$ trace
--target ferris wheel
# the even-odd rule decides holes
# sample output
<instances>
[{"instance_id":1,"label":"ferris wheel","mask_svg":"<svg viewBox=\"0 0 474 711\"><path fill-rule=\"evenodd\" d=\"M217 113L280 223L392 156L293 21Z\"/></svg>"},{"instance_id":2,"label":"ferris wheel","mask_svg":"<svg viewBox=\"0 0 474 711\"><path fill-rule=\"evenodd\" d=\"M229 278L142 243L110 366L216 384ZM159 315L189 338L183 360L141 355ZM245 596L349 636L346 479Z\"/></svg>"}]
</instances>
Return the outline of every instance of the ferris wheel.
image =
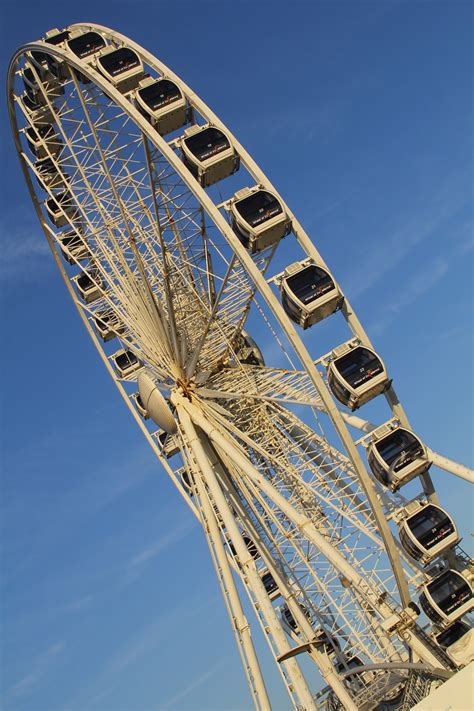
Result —
<instances>
[{"instance_id":1,"label":"ferris wheel","mask_svg":"<svg viewBox=\"0 0 474 711\"><path fill-rule=\"evenodd\" d=\"M72 299L108 371L155 454L204 530L256 709L271 708L250 625L260 624L295 709L409 709L473 660L474 638L467 617L474 606L472 562L460 547L455 520L438 499L428 469L433 464L471 481L473 472L429 449L412 430L381 355L377 353L333 274L287 204L231 132L185 83L151 54L123 35L102 26L78 23L21 47L12 58L8 81L9 107L16 147L36 212ZM340 319L347 336L325 352L314 352L307 338L328 319ZM386 417L376 425L352 413L376 398L386 399ZM246 590L256 619L247 620L238 588Z\"/></svg>"}]
</instances>

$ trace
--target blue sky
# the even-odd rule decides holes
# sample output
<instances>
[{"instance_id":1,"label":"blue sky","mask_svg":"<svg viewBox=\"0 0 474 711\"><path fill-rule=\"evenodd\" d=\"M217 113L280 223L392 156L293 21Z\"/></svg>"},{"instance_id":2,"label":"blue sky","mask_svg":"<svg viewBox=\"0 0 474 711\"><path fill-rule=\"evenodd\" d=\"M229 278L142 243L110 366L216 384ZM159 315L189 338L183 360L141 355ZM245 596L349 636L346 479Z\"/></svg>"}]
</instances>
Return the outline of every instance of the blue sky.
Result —
<instances>
[{"instance_id":1,"label":"blue sky","mask_svg":"<svg viewBox=\"0 0 474 711\"><path fill-rule=\"evenodd\" d=\"M17 47L51 28L79 21L93 21L115 27L155 53L197 91L231 128L280 190L324 255L386 360L400 396L418 433L436 450L472 465L472 5L468 2L135 2L91 2L54 4L3 1L2 70ZM37 225L22 178L2 106L2 155L1 280L4 330L2 400L3 419L2 456L1 676L3 708L13 711L148 711L152 709L248 709L249 701L245 680L203 538L119 399L79 321ZM455 514L468 547L473 500L466 483L433 469L443 504ZM263 657L275 710L289 708L268 656Z\"/></svg>"}]
</instances>

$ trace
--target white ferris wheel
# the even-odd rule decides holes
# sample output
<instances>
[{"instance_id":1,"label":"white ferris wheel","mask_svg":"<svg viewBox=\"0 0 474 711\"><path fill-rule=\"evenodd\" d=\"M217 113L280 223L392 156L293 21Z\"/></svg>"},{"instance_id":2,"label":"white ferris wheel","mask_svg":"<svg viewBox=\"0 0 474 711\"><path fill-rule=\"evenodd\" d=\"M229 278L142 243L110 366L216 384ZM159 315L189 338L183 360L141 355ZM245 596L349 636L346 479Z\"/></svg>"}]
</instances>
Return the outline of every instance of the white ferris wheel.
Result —
<instances>
[{"instance_id":1,"label":"white ferris wheel","mask_svg":"<svg viewBox=\"0 0 474 711\"><path fill-rule=\"evenodd\" d=\"M100 25L76 24L20 47L12 59L9 75L9 107L16 146L35 209L64 281L103 362L152 449L204 530L256 709L271 708L250 625L260 624L295 709L410 709L472 660L473 636L466 616L474 606L472 562L459 546L459 534L452 515L439 502L428 470L432 464L472 481L472 471L433 452L413 432L385 366L332 273L289 207L231 132L185 83L150 53L126 37ZM324 319L343 319L346 336L325 352L308 352L306 335ZM375 425L362 418L363 406L375 397L386 398L387 417ZM247 592L256 619L246 619L238 587ZM278 249L283 241L292 263L282 264ZM260 345L271 340L271 362L266 362Z\"/></svg>"}]
</instances>

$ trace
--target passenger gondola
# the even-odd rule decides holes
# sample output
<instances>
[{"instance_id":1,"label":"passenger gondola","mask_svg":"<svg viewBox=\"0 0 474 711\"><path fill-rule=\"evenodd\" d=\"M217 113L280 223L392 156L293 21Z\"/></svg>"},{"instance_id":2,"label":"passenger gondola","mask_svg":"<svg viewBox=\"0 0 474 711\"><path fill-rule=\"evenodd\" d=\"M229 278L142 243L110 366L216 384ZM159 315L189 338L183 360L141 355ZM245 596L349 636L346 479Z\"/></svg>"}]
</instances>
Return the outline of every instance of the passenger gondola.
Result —
<instances>
[{"instance_id":1,"label":"passenger gondola","mask_svg":"<svg viewBox=\"0 0 474 711\"><path fill-rule=\"evenodd\" d=\"M435 623L453 622L471 610L474 606L473 591L467 579L459 572L449 569L430 582L423 585L419 598L420 604L426 615Z\"/></svg>"},{"instance_id":2,"label":"passenger gondola","mask_svg":"<svg viewBox=\"0 0 474 711\"><path fill-rule=\"evenodd\" d=\"M69 77L69 70L66 62L54 57L50 54L46 53L46 60L50 73L60 81L63 81ZM46 43L56 47L61 46L65 47L66 43L70 36L69 30L61 31L54 29L47 32L44 37Z\"/></svg>"},{"instance_id":3,"label":"passenger gondola","mask_svg":"<svg viewBox=\"0 0 474 711\"><path fill-rule=\"evenodd\" d=\"M26 94L32 103L40 104L44 104L45 100L40 90L38 83L30 66L25 66L22 71L21 74L25 91Z\"/></svg>"},{"instance_id":4,"label":"passenger gondola","mask_svg":"<svg viewBox=\"0 0 474 711\"><path fill-rule=\"evenodd\" d=\"M344 674L344 680L347 686L355 692L360 690L364 686L369 683L374 677L374 671L366 671L362 670L358 672L351 673L352 670L365 665L365 663L357 656L353 656L343 661L340 658L336 665L336 669L340 674Z\"/></svg>"},{"instance_id":5,"label":"passenger gondola","mask_svg":"<svg viewBox=\"0 0 474 711\"><path fill-rule=\"evenodd\" d=\"M80 31L76 34L71 34L71 38L67 40L67 45L71 52L77 57L82 60L86 60L105 48L106 43L103 37L99 34L93 31L84 33Z\"/></svg>"},{"instance_id":6,"label":"passenger gondola","mask_svg":"<svg viewBox=\"0 0 474 711\"><path fill-rule=\"evenodd\" d=\"M255 544L249 536L243 533L242 538L249 553L254 560L257 560L260 556L257 548ZM229 539L229 547L235 557L237 555L236 550L232 542Z\"/></svg>"},{"instance_id":7,"label":"passenger gondola","mask_svg":"<svg viewBox=\"0 0 474 711\"><path fill-rule=\"evenodd\" d=\"M108 342L121 333L123 333L124 328L116 314L112 309L101 311L99 311L94 318L96 332L104 342Z\"/></svg>"},{"instance_id":8,"label":"passenger gondola","mask_svg":"<svg viewBox=\"0 0 474 711\"><path fill-rule=\"evenodd\" d=\"M399 531L400 541L404 549L411 557L425 565L434 558L457 543L459 538L453 519L440 507L434 504L417 502L417 509L412 511L399 522ZM415 504L409 508L415 509Z\"/></svg>"},{"instance_id":9,"label":"passenger gondola","mask_svg":"<svg viewBox=\"0 0 474 711\"><path fill-rule=\"evenodd\" d=\"M185 131L183 136L180 140L183 161L193 175L203 187L211 185L235 172L239 167L239 158L226 134L216 127L209 125L198 126L194 125Z\"/></svg>"},{"instance_id":10,"label":"passenger gondola","mask_svg":"<svg viewBox=\"0 0 474 711\"><path fill-rule=\"evenodd\" d=\"M257 548L257 547L253 541L248 535L244 534L243 536L243 540L246 546L249 553L254 560L257 560L260 556L260 554Z\"/></svg>"},{"instance_id":11,"label":"passenger gondola","mask_svg":"<svg viewBox=\"0 0 474 711\"><path fill-rule=\"evenodd\" d=\"M337 664L337 668L338 672L343 672L362 666L364 666L364 662L357 656L353 656L348 659L343 661L341 659Z\"/></svg>"},{"instance_id":12,"label":"passenger gondola","mask_svg":"<svg viewBox=\"0 0 474 711\"><path fill-rule=\"evenodd\" d=\"M411 431L399 426L393 426L391 424L382 426L372 433L372 440L368 448L368 462L371 470L376 479L393 491L397 490L401 485L405 484L415 477L421 475L427 471L431 465L426 448L417 436Z\"/></svg>"},{"instance_id":13,"label":"passenger gondola","mask_svg":"<svg viewBox=\"0 0 474 711\"><path fill-rule=\"evenodd\" d=\"M325 651L329 655L333 655L337 653L340 649L340 644L337 638L333 636L328 634L324 629L318 628L315 633L314 644L318 646L323 646Z\"/></svg>"},{"instance_id":14,"label":"passenger gondola","mask_svg":"<svg viewBox=\"0 0 474 711\"><path fill-rule=\"evenodd\" d=\"M298 629L298 624L295 619L288 606L285 603L280 610L282 618L286 625L295 633ZM300 604L301 610L307 619L310 620L311 616L307 608Z\"/></svg>"},{"instance_id":15,"label":"passenger gondola","mask_svg":"<svg viewBox=\"0 0 474 711\"><path fill-rule=\"evenodd\" d=\"M35 50L30 52L29 63L33 66L40 77L43 81L45 79L48 73L48 69L47 56L45 52Z\"/></svg>"},{"instance_id":16,"label":"passenger gondola","mask_svg":"<svg viewBox=\"0 0 474 711\"><path fill-rule=\"evenodd\" d=\"M67 191L63 191L46 200L45 206L50 220L56 228L62 227L68 224L79 216L79 212L73 201L71 194Z\"/></svg>"},{"instance_id":17,"label":"passenger gondola","mask_svg":"<svg viewBox=\"0 0 474 711\"><path fill-rule=\"evenodd\" d=\"M45 158L35 162L35 168L37 172L37 180L39 185L44 189L49 188L53 189L66 188L69 180L69 176L58 169L51 158Z\"/></svg>"},{"instance_id":18,"label":"passenger gondola","mask_svg":"<svg viewBox=\"0 0 474 711\"><path fill-rule=\"evenodd\" d=\"M459 620L435 637L436 641L444 650L457 667L464 667L474 660L474 629L460 620Z\"/></svg>"},{"instance_id":19,"label":"passenger gondola","mask_svg":"<svg viewBox=\"0 0 474 711\"><path fill-rule=\"evenodd\" d=\"M178 86L167 78L156 79L149 77L141 81L135 96L136 105L139 110L161 135L165 135L183 126L187 121L187 109L186 100Z\"/></svg>"},{"instance_id":20,"label":"passenger gondola","mask_svg":"<svg viewBox=\"0 0 474 711\"><path fill-rule=\"evenodd\" d=\"M38 103L43 105L47 103L46 96L51 101L64 93L64 87L50 74L41 75L40 78L42 82L42 88L41 88L33 71L31 66L25 66L22 71L22 78L25 91L32 102Z\"/></svg>"},{"instance_id":21,"label":"passenger gondola","mask_svg":"<svg viewBox=\"0 0 474 711\"><path fill-rule=\"evenodd\" d=\"M77 277L74 280L76 284L79 295L84 302L89 304L98 299L102 295L101 286L102 286L100 278L97 272L93 271L94 272L83 272Z\"/></svg>"},{"instance_id":22,"label":"passenger gondola","mask_svg":"<svg viewBox=\"0 0 474 711\"><path fill-rule=\"evenodd\" d=\"M163 449L163 453L167 459L169 459L177 454L181 452L179 440L176 436L168 434L167 432L164 432Z\"/></svg>"},{"instance_id":23,"label":"passenger gondola","mask_svg":"<svg viewBox=\"0 0 474 711\"><path fill-rule=\"evenodd\" d=\"M59 236L59 241L61 245L61 249L64 259L70 264L74 264L78 262L86 260L90 257L90 252L85 242L76 231L70 231L62 235Z\"/></svg>"},{"instance_id":24,"label":"passenger gondola","mask_svg":"<svg viewBox=\"0 0 474 711\"><path fill-rule=\"evenodd\" d=\"M184 469L181 474L181 482L186 492L192 497L193 495L192 478L188 471Z\"/></svg>"},{"instance_id":25,"label":"passenger gondola","mask_svg":"<svg viewBox=\"0 0 474 711\"><path fill-rule=\"evenodd\" d=\"M51 124L45 124L43 125L34 127L32 126L28 127L25 132L27 142L30 149L37 159L43 159L50 156L57 157L62 148L62 144L54 128Z\"/></svg>"},{"instance_id":26,"label":"passenger gondola","mask_svg":"<svg viewBox=\"0 0 474 711\"><path fill-rule=\"evenodd\" d=\"M291 630L295 632L298 628L296 621L286 603L281 610L282 619Z\"/></svg>"},{"instance_id":27,"label":"passenger gondola","mask_svg":"<svg viewBox=\"0 0 474 711\"><path fill-rule=\"evenodd\" d=\"M85 33L81 31L71 33L70 37L67 41L67 46L73 54L83 61L89 64L94 60L96 55L106 47L106 43L103 37L96 32L91 31ZM81 83L86 84L91 81L81 72L75 70L76 75Z\"/></svg>"},{"instance_id":28,"label":"passenger gondola","mask_svg":"<svg viewBox=\"0 0 474 711\"><path fill-rule=\"evenodd\" d=\"M251 189L246 188L237 192L231 201L230 207L232 226L239 239L251 253L259 252L265 248L275 244L291 231L291 222L277 197L263 188L257 186Z\"/></svg>"},{"instance_id":29,"label":"passenger gondola","mask_svg":"<svg viewBox=\"0 0 474 711\"><path fill-rule=\"evenodd\" d=\"M263 355L255 340L244 331L241 331L241 341L239 345L236 349L236 357L239 363L245 365L264 366L265 363Z\"/></svg>"},{"instance_id":30,"label":"passenger gondola","mask_svg":"<svg viewBox=\"0 0 474 711\"><path fill-rule=\"evenodd\" d=\"M458 620L452 624L434 637L437 643L441 648L446 649L456 643L465 635L470 632L471 628L470 626L461 620Z\"/></svg>"},{"instance_id":31,"label":"passenger gondola","mask_svg":"<svg viewBox=\"0 0 474 711\"><path fill-rule=\"evenodd\" d=\"M274 578L270 572L267 571L261 574L261 579L264 586L265 590L272 601L273 600L281 595L277 584Z\"/></svg>"},{"instance_id":32,"label":"passenger gondola","mask_svg":"<svg viewBox=\"0 0 474 711\"><path fill-rule=\"evenodd\" d=\"M285 311L290 318L304 329L309 327L334 313L342 306L344 299L337 285L327 270L309 259L302 262L295 263L287 267L284 272L280 287L282 304Z\"/></svg>"},{"instance_id":33,"label":"passenger gondola","mask_svg":"<svg viewBox=\"0 0 474 711\"><path fill-rule=\"evenodd\" d=\"M383 362L372 349L353 343L344 344L333 351L327 370L328 376L328 384L337 400L354 411L364 404L389 388L391 383L389 379Z\"/></svg>"},{"instance_id":34,"label":"passenger gondola","mask_svg":"<svg viewBox=\"0 0 474 711\"><path fill-rule=\"evenodd\" d=\"M135 403L136 407L137 410L143 419L145 420L149 419L149 416L148 412L144 406L140 395L137 391L132 397Z\"/></svg>"},{"instance_id":35,"label":"passenger gondola","mask_svg":"<svg viewBox=\"0 0 474 711\"><path fill-rule=\"evenodd\" d=\"M56 28L54 28L45 33L44 37L44 41L48 44L55 46L59 46L65 44L69 38L71 34L70 30L65 30L61 31Z\"/></svg>"},{"instance_id":36,"label":"passenger gondola","mask_svg":"<svg viewBox=\"0 0 474 711\"><path fill-rule=\"evenodd\" d=\"M114 354L112 357L114 363L118 374L120 378L124 379L134 373L141 368L141 363L135 354L132 351L128 350L122 350Z\"/></svg>"},{"instance_id":37,"label":"passenger gondola","mask_svg":"<svg viewBox=\"0 0 474 711\"><path fill-rule=\"evenodd\" d=\"M20 98L21 103L32 124L37 125L50 124L54 123L54 117L52 111L48 105L41 104L40 102L31 99L27 92L24 92Z\"/></svg>"},{"instance_id":38,"label":"passenger gondola","mask_svg":"<svg viewBox=\"0 0 474 711\"><path fill-rule=\"evenodd\" d=\"M109 48L101 53L96 60L96 65L99 71L122 93L126 93L136 88L144 73L143 64L137 53L128 47L121 47L119 48Z\"/></svg>"}]
</instances>

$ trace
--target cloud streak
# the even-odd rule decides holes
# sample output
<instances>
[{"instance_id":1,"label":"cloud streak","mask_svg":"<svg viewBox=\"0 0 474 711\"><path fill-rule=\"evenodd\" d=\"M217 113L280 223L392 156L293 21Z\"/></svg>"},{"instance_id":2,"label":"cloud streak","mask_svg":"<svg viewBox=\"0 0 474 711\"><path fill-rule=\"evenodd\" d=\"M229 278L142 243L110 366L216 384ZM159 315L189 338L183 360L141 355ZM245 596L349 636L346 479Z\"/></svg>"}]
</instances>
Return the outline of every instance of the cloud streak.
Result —
<instances>
[{"instance_id":1,"label":"cloud streak","mask_svg":"<svg viewBox=\"0 0 474 711\"><path fill-rule=\"evenodd\" d=\"M158 648L162 649L166 642L168 633L165 629L177 619L182 626L189 617L193 618L200 615L207 609L209 618L215 609L220 596L214 596L201 605L195 606L189 605L187 600L166 609L164 613L149 621L143 629L125 644L122 649L113 655L85 689L83 684L81 689L74 699L63 706L64 711L71 711L71 709L90 709L116 690L125 671L142 657L149 657ZM225 663L220 660L219 665ZM187 693L193 690L188 689ZM212 668L209 672L214 672Z\"/></svg>"},{"instance_id":2,"label":"cloud streak","mask_svg":"<svg viewBox=\"0 0 474 711\"><path fill-rule=\"evenodd\" d=\"M30 695L40 683L44 676L50 671L59 655L63 652L65 645L62 641L50 646L35 659L32 664L32 670L14 685L8 692L10 696L18 698Z\"/></svg>"},{"instance_id":3,"label":"cloud streak","mask_svg":"<svg viewBox=\"0 0 474 711\"><path fill-rule=\"evenodd\" d=\"M437 209L414 219L410 220L391 235L381 237L375 244L365 245L363 250L364 262L360 265L354 265L349 278L345 280L344 287L351 300L360 296L371 288L390 271L399 265L401 261L445 222L452 218L466 203L467 198L464 191L449 184L440 189L437 195L433 196L432 203Z\"/></svg>"},{"instance_id":4,"label":"cloud streak","mask_svg":"<svg viewBox=\"0 0 474 711\"><path fill-rule=\"evenodd\" d=\"M225 666L226 660L221 660L215 664L205 672L197 676L183 689L163 704L159 705L159 709L168 709L174 706L185 698L193 691L214 676L218 670Z\"/></svg>"},{"instance_id":5,"label":"cloud streak","mask_svg":"<svg viewBox=\"0 0 474 711\"><path fill-rule=\"evenodd\" d=\"M0 253L0 281L4 283L19 281L35 281L39 278L37 273L43 271L46 267L52 264L52 258L49 246L40 229L35 230L27 228L20 230L10 230L4 226L1 231L3 235L2 246Z\"/></svg>"},{"instance_id":6,"label":"cloud streak","mask_svg":"<svg viewBox=\"0 0 474 711\"><path fill-rule=\"evenodd\" d=\"M148 563L167 550L175 545L186 537L193 529L197 528L197 521L189 511L188 517L181 523L163 535L159 540L148 546L143 550L128 560L124 567L125 574L121 585L128 585L137 581L144 571Z\"/></svg>"},{"instance_id":7,"label":"cloud streak","mask_svg":"<svg viewBox=\"0 0 474 711\"><path fill-rule=\"evenodd\" d=\"M404 282L403 286L403 290L399 291L389 304L383 308L382 317L374 323L368 329L370 333L381 333L387 328L397 315L432 289L451 269L458 258L467 254L474 248L474 240L470 238L460 244L456 250L448 257L437 257L429 262L426 266L415 273L411 280Z\"/></svg>"}]
</instances>

